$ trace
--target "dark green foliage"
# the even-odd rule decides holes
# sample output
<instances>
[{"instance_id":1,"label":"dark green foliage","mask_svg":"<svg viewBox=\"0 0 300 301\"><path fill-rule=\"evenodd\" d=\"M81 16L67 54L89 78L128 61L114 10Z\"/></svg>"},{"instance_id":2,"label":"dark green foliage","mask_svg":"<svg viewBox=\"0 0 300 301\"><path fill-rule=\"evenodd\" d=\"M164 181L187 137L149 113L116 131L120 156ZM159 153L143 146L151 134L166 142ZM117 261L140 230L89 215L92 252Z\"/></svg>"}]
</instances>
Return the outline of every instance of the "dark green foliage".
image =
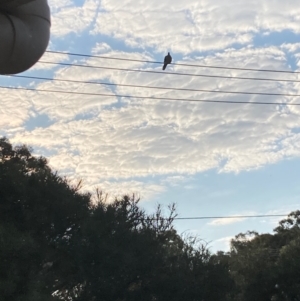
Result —
<instances>
[{"instance_id":1,"label":"dark green foliage","mask_svg":"<svg viewBox=\"0 0 300 301\"><path fill-rule=\"evenodd\" d=\"M211 256L205 248L201 247L196 249L193 242L183 241L173 228L174 208L172 207L168 218L162 217L159 207L155 215L151 216L146 215L138 206L138 201L125 196L122 200L118 200L108 205L100 202L91 210L91 216L83 225L80 234L75 240L72 252L76 260L76 266L82 267L79 282L82 290L77 300L164 300L206 300L212 297L216 300L222 300L228 286L224 285L218 290L213 289L217 282L224 283L229 276L225 266L210 260Z\"/></svg>"},{"instance_id":2,"label":"dark green foliage","mask_svg":"<svg viewBox=\"0 0 300 301\"><path fill-rule=\"evenodd\" d=\"M32 156L29 149L24 146L13 148L6 139L2 138L0 142L0 261L0 292L1 300L41 300L50 297L54 287L60 287L63 278L69 273L67 255L68 250L67 246L69 237L78 230L80 223L89 213L89 205L90 199L89 195L81 195L68 185L67 181L54 174L47 165L47 161L43 158L36 158ZM51 269L46 267L52 265Z\"/></svg>"},{"instance_id":3,"label":"dark green foliage","mask_svg":"<svg viewBox=\"0 0 300 301\"><path fill-rule=\"evenodd\" d=\"M194 239L184 241L176 232L173 226L175 211L174 205L170 207L170 213L167 219L163 216L159 207L154 215L148 215L138 207L138 200L126 196L109 204L103 201L102 195L98 193L98 202L91 206L91 195L78 193L77 188L69 185L67 181L51 171L44 158L34 158L26 146L12 148L7 139L0 139L0 296L3 301L26 300L75 300L128 301L143 300L147 301L182 300L222 300L228 289L228 267L214 260L204 247L196 248ZM219 289L215 289L215 284L219 285Z\"/></svg>"},{"instance_id":4,"label":"dark green foliage","mask_svg":"<svg viewBox=\"0 0 300 301\"><path fill-rule=\"evenodd\" d=\"M91 203L91 195L77 192L80 185L72 187L66 179L60 177L49 168L46 159L33 157L30 150L25 146L13 148L7 139L0 140L0 301L52 301L56 300L99 301L211 301L268 301L300 301L300 211L292 212L287 219L281 221L273 234L259 234L253 231L238 235L231 241L231 251L227 253L221 252L213 255L193 237L181 238L173 227L173 222L176 215L174 206L169 207L169 215L164 217L159 206L153 215L146 214L139 206L139 200L126 196L111 203L107 202L97 190L97 202Z\"/></svg>"},{"instance_id":5,"label":"dark green foliage","mask_svg":"<svg viewBox=\"0 0 300 301\"><path fill-rule=\"evenodd\" d=\"M300 301L300 227L300 211L296 211L291 213L288 218L281 221L278 227L274 229L274 234L259 234L255 232L251 232L237 235L231 243L231 251L227 255L227 259L229 263L232 277L235 282L235 289L230 300L247 301L255 300L260 301L269 300Z\"/></svg>"}]
</instances>

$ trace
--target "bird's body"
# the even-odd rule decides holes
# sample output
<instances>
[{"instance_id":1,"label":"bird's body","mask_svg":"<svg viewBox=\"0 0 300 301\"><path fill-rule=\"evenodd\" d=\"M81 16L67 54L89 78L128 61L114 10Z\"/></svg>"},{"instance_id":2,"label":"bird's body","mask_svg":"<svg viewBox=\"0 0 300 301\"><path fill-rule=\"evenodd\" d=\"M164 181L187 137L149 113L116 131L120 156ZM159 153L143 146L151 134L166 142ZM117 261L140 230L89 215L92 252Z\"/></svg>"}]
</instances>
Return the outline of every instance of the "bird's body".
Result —
<instances>
[{"instance_id":1,"label":"bird's body","mask_svg":"<svg viewBox=\"0 0 300 301\"><path fill-rule=\"evenodd\" d=\"M172 58L169 52L168 53L167 57L166 55L164 59L164 64L162 70L165 70L168 64L171 64L172 60Z\"/></svg>"}]
</instances>

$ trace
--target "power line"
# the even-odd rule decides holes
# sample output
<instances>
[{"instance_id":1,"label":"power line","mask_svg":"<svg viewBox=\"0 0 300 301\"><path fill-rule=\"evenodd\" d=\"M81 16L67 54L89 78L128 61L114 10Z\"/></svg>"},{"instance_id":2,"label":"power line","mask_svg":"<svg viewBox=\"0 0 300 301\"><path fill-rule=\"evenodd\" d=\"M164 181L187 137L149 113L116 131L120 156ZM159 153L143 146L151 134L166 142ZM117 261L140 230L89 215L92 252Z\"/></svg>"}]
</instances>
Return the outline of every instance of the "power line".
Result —
<instances>
[{"instance_id":1,"label":"power line","mask_svg":"<svg viewBox=\"0 0 300 301\"><path fill-rule=\"evenodd\" d=\"M96 69L115 70L117 71L134 72L144 73L157 74L166 74L170 75L187 76L195 77L216 78L228 79L247 80L265 81L286 82L300 82L300 80L283 79L265 78L248 77L228 76L217 75L197 74L190 73L170 72L163 71L145 70L138 69L120 68L113 67L95 66L86 65L70 63L65 63L57 62L57 63L45 61L39 61L40 63L47 64L66 66L75 67L91 68Z\"/></svg>"},{"instance_id":2,"label":"power line","mask_svg":"<svg viewBox=\"0 0 300 301\"><path fill-rule=\"evenodd\" d=\"M206 216L186 217L177 217L171 218L169 219L176 220L199 220L218 219L239 219L258 218L265 218L282 217L286 217L290 214L268 214L266 215L244 215L224 216ZM142 218L141 220L167 220L170 218L158 217L159 218L151 217L146 217L148 218Z\"/></svg>"},{"instance_id":3,"label":"power line","mask_svg":"<svg viewBox=\"0 0 300 301\"><path fill-rule=\"evenodd\" d=\"M244 218L242 219L251 218L263 218L282 217L287 217L288 215L289 214L282 215L284 214L270 214L268 215L247 215L229 216L208 216L190 217L177 217L173 219L176 220L196 220L215 219L239 219Z\"/></svg>"},{"instance_id":4,"label":"power line","mask_svg":"<svg viewBox=\"0 0 300 301\"><path fill-rule=\"evenodd\" d=\"M110 97L129 98L144 99L161 100L174 101L195 102L212 103L231 104L235 104L270 105L275 105L296 106L300 106L300 103L287 103L265 102L254 102L240 101L218 100L195 99L178 98L160 97L158 98L150 96L143 96L127 95L113 94L97 93L79 92L69 91L49 90L29 88L18 87L0 86L1 89L22 90L26 91L39 92L51 93L68 94L80 95L99 96Z\"/></svg>"},{"instance_id":5,"label":"power line","mask_svg":"<svg viewBox=\"0 0 300 301\"><path fill-rule=\"evenodd\" d=\"M138 88L153 89L170 90L177 91L200 92L214 93L231 94L253 95L272 96L279 96L296 97L300 96L300 94L273 93L261 92L253 92L233 91L215 90L201 89L179 88L165 87L149 86L139 85L125 84L111 83L91 81L72 80L66 79L61 79L42 77L34 76L12 75L11 76L13 77L31 79L46 80L51 81L68 82L75 83L90 84L101 85L112 86L129 87Z\"/></svg>"},{"instance_id":6,"label":"power line","mask_svg":"<svg viewBox=\"0 0 300 301\"><path fill-rule=\"evenodd\" d=\"M200 68L217 69L234 70L247 71L264 72L283 73L296 74L300 74L300 72L294 71L281 70L263 69L248 68L234 67L217 66L207 65L190 64L176 63L172 63L172 65L179 66L196 67ZM95 55L81 54L68 52L56 51L52 51L48 50L50 51L46 51L47 53L60 54L64 54L72 56L86 57L91 58L95 58L113 60L125 61L138 62L146 63L159 64L163 64L163 62L147 60L132 59L122 58L111 57Z\"/></svg>"}]
</instances>

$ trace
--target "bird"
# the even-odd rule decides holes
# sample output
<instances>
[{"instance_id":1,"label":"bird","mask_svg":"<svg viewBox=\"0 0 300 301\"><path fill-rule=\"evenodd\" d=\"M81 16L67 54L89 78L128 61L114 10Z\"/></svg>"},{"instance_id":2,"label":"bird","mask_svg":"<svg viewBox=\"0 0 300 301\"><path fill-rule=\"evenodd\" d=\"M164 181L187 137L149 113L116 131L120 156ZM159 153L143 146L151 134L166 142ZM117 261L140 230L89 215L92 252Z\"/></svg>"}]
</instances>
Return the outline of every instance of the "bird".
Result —
<instances>
[{"instance_id":1,"label":"bird","mask_svg":"<svg viewBox=\"0 0 300 301\"><path fill-rule=\"evenodd\" d=\"M164 59L164 64L162 70L165 70L168 64L171 64L172 60L172 58L169 52L168 53L167 57L166 55Z\"/></svg>"}]
</instances>

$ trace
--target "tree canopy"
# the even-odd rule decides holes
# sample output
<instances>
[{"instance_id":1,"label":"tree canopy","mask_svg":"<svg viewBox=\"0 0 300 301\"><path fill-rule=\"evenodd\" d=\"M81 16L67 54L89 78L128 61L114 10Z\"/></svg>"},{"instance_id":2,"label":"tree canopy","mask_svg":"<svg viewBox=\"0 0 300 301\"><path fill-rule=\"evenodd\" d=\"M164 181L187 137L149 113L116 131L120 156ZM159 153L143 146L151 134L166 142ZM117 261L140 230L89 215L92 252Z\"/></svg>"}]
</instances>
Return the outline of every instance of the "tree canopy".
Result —
<instances>
[{"instance_id":1,"label":"tree canopy","mask_svg":"<svg viewBox=\"0 0 300 301\"><path fill-rule=\"evenodd\" d=\"M173 220L176 214L174 206L170 206L170 212L167 217L163 216L159 207L153 215L146 214L139 206L139 201L133 197L126 196L111 203L106 203L99 192L97 202L92 202L91 195L79 193L77 187L72 187L67 180L59 176L50 169L45 158L35 158L26 146L13 147L6 138L1 138L0 144L0 294L4 300L120 300L205 300L212 299L221 301L229 286L226 284L229 280L227 266L213 261L207 249L202 246L196 247L194 240L183 240L173 227ZM219 290L214 288L218 282Z\"/></svg>"},{"instance_id":2,"label":"tree canopy","mask_svg":"<svg viewBox=\"0 0 300 301\"><path fill-rule=\"evenodd\" d=\"M235 296L234 300L244 301L257 300L274 300L300 301L300 227L300 211L295 211L290 214L287 219L280 221L278 226L274 230L274 234L259 234L256 232L250 231L244 234L239 234L231 241L231 250L227 255L230 267L230 272L235 282L236 286Z\"/></svg>"},{"instance_id":3,"label":"tree canopy","mask_svg":"<svg viewBox=\"0 0 300 301\"><path fill-rule=\"evenodd\" d=\"M239 234L231 241L231 251L213 254L193 237L183 238L177 232L173 224L176 213L175 206L170 204L168 216L164 216L159 206L153 214L147 214L139 205L139 199L126 195L109 203L98 190L96 194L96 203L90 193L81 193L78 185L72 186L69 181L51 170L46 159L42 157L34 157L30 148L23 146L13 147L6 138L0 138L0 295L2 301L52 301L57 300L100 301L163 301L167 300L208 301L212 300L243 301L253 300L292 301L300 301L300 211L293 212L276 227L273 234L261 234L251 231Z\"/></svg>"}]
</instances>

